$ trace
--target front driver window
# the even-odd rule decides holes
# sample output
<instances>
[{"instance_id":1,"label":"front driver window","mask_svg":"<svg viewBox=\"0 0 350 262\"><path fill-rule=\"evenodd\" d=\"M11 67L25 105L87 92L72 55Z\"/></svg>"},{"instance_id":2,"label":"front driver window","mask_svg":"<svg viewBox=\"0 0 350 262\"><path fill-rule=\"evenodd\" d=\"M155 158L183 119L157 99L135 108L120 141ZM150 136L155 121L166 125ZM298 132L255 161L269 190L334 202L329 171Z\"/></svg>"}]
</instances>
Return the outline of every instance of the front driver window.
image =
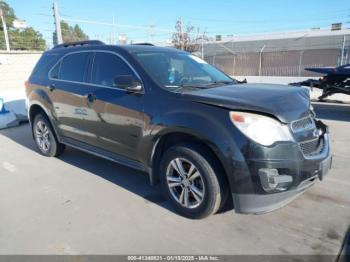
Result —
<instances>
[{"instance_id":1,"label":"front driver window","mask_svg":"<svg viewBox=\"0 0 350 262\"><path fill-rule=\"evenodd\" d=\"M74 53L70 54L63 58L60 68L58 76L59 79L70 81L79 82L84 82L86 77L87 69L88 69L90 53L88 52L82 52L80 53Z\"/></svg>"},{"instance_id":2,"label":"front driver window","mask_svg":"<svg viewBox=\"0 0 350 262\"><path fill-rule=\"evenodd\" d=\"M97 52L95 55L93 67L92 78L92 83L108 87L113 87L118 88L125 89L125 86L119 85L115 81L118 76L126 76L131 75L135 80L136 78L134 72L130 68L122 59L115 55L111 53Z\"/></svg>"}]
</instances>

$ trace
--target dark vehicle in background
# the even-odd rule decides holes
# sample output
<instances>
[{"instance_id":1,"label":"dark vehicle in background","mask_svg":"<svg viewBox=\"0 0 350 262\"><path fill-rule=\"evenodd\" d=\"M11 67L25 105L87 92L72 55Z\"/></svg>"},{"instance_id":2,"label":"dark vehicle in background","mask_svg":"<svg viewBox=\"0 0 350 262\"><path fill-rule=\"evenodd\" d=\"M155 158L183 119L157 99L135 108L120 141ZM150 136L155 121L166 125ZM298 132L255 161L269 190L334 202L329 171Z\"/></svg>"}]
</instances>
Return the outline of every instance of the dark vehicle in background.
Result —
<instances>
[{"instance_id":1,"label":"dark vehicle in background","mask_svg":"<svg viewBox=\"0 0 350 262\"><path fill-rule=\"evenodd\" d=\"M46 156L57 156L64 151L65 146L70 146L148 173L152 184L160 183L165 194L182 215L192 218L202 218L219 211L229 200L237 213L264 213L283 206L327 174L331 161L327 127L316 118L310 104L308 91L304 88L273 85L249 84L240 84L199 58L179 50L148 45L132 45L114 46L95 41L87 41L56 46L52 50L45 52L33 71L26 85L29 109L29 117L35 141L41 153Z\"/></svg>"},{"instance_id":2,"label":"dark vehicle in background","mask_svg":"<svg viewBox=\"0 0 350 262\"><path fill-rule=\"evenodd\" d=\"M340 93L350 95L350 64L337 67L311 68L305 68L305 70L325 75L325 76L317 80L313 79L309 79L301 82L291 83L289 85L300 86L305 86L318 88L323 90L321 96L317 99L324 100L325 98L334 94Z\"/></svg>"}]
</instances>

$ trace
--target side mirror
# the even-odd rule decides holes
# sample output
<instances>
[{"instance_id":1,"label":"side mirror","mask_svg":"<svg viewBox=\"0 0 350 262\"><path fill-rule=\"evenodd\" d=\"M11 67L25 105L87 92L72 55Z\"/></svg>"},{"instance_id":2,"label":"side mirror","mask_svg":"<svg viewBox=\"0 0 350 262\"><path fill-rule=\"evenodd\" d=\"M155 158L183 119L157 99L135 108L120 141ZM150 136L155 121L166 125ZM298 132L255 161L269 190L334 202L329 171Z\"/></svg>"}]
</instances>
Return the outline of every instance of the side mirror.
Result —
<instances>
[{"instance_id":1,"label":"side mirror","mask_svg":"<svg viewBox=\"0 0 350 262\"><path fill-rule=\"evenodd\" d=\"M142 90L142 85L139 80L135 80L132 75L120 75L116 77L115 78L115 87L116 87L127 90L129 92L141 92Z\"/></svg>"}]
</instances>

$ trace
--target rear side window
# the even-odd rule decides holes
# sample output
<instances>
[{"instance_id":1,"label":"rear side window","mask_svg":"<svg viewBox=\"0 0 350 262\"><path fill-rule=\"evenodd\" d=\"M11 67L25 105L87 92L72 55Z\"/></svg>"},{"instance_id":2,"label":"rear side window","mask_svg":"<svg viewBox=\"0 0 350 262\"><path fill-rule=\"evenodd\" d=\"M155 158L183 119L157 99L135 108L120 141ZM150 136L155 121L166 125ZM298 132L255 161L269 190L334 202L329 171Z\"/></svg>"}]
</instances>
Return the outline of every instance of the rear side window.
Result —
<instances>
[{"instance_id":1,"label":"rear side window","mask_svg":"<svg viewBox=\"0 0 350 262\"><path fill-rule=\"evenodd\" d=\"M120 76L129 75L133 76L134 80L136 77L134 73L131 69L122 59L115 55L110 53L97 52L95 55L92 74L92 83L109 87L122 88L116 85L115 82L116 77Z\"/></svg>"},{"instance_id":2,"label":"rear side window","mask_svg":"<svg viewBox=\"0 0 350 262\"><path fill-rule=\"evenodd\" d=\"M57 60L58 59L58 55L53 53L44 53L36 65L31 75L30 79L33 80L39 80L46 79L47 77L48 72L53 65Z\"/></svg>"},{"instance_id":3,"label":"rear side window","mask_svg":"<svg viewBox=\"0 0 350 262\"><path fill-rule=\"evenodd\" d=\"M61 62L59 63L57 63L53 69L51 69L50 73L50 77L56 79L58 79L60 66L61 66Z\"/></svg>"},{"instance_id":4,"label":"rear side window","mask_svg":"<svg viewBox=\"0 0 350 262\"><path fill-rule=\"evenodd\" d=\"M81 52L83 53L78 53L70 54L63 58L63 59L60 66L59 73L59 79L70 81L80 82L84 82L86 77L89 62L89 58L91 53L87 52ZM59 70L55 68L54 68L54 70Z\"/></svg>"}]
</instances>

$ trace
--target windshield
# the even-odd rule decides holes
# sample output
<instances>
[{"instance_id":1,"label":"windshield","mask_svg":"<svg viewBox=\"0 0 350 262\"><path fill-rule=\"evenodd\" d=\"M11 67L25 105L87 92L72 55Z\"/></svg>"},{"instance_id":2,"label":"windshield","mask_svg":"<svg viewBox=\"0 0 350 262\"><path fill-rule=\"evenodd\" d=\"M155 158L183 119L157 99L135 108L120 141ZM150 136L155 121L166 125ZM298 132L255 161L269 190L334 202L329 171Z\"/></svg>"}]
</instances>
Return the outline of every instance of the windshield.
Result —
<instances>
[{"instance_id":1,"label":"windshield","mask_svg":"<svg viewBox=\"0 0 350 262\"><path fill-rule=\"evenodd\" d=\"M155 81L163 87L169 90L172 90L184 87L208 88L220 84L230 84L235 83L235 81L216 68L207 63L203 60L193 55L179 52L139 52L134 54L134 56L152 78Z\"/></svg>"}]
</instances>

